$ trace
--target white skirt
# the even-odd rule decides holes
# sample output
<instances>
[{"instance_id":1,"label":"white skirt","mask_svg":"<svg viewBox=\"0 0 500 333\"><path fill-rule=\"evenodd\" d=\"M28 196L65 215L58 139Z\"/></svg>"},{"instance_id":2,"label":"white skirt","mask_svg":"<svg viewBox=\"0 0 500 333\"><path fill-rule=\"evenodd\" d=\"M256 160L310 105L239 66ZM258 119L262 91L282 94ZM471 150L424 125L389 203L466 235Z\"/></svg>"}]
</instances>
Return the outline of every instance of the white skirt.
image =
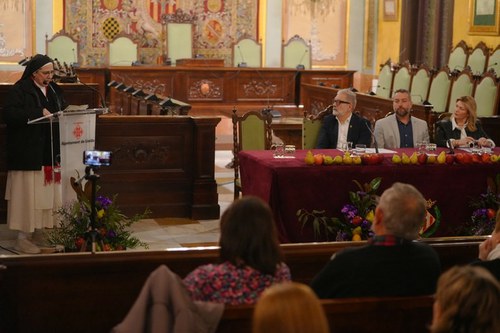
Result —
<instances>
[{"instance_id":1,"label":"white skirt","mask_svg":"<svg viewBox=\"0 0 500 333\"><path fill-rule=\"evenodd\" d=\"M7 178L5 198L7 201L7 223L9 228L13 230L17 230L28 233L33 232L35 228L39 229L44 228L52 228L56 223L56 217L53 213L62 206L62 187L60 183L51 182L50 184L45 184L45 179L43 169L39 171L8 171Z\"/></svg>"}]
</instances>

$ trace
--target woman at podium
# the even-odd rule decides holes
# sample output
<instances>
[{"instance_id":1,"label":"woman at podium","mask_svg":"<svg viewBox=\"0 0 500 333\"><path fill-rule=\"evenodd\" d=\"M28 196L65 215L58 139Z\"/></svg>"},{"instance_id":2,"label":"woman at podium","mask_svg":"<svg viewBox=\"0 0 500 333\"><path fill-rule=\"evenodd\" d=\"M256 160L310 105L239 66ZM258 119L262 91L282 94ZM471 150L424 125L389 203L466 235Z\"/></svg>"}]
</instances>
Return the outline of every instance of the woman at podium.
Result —
<instances>
[{"instance_id":1,"label":"woman at podium","mask_svg":"<svg viewBox=\"0 0 500 333\"><path fill-rule=\"evenodd\" d=\"M37 54L28 62L21 78L10 90L3 109L3 119L7 126L7 180L5 198L7 202L7 223L10 229L19 230L19 234L15 249L24 253L40 253L40 248L31 241L31 236L36 229L50 228L54 226L54 216L53 211L61 206L61 192L60 175L57 161L60 149L58 124L54 120L53 115L67 106L64 100L61 88L53 81L54 71L53 60L45 55ZM28 124L29 120L40 119L39 121Z\"/></svg>"}]
</instances>

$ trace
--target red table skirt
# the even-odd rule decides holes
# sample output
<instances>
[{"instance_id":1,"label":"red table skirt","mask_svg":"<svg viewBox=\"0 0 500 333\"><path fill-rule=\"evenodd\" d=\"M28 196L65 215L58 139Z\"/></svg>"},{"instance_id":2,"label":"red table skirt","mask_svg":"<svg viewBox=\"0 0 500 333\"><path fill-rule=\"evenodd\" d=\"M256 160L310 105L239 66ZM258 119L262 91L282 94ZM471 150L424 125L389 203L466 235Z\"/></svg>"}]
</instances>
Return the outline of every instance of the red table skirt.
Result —
<instances>
[{"instance_id":1,"label":"red table skirt","mask_svg":"<svg viewBox=\"0 0 500 333\"><path fill-rule=\"evenodd\" d=\"M341 217L341 208L349 202L348 192L358 190L353 180L366 183L377 177L382 178L379 194L396 182L402 182L411 184L421 191L425 198L435 201L441 212L441 224L434 236L453 236L460 225L469 220L473 209L469 205L471 198L476 198L487 190L487 178L500 174L500 163L488 164L435 164L411 165L393 164L391 160L393 154L386 154L383 163L379 165L306 165L304 159L307 151L297 150L295 159L274 159L271 151L243 151L239 155L243 195L255 195L268 202L273 211L281 242L289 243L317 241L313 235L312 227L308 225L302 229L296 214L299 209L311 210L326 210L327 216ZM314 154L321 153L333 156L344 154L338 150L313 150ZM397 149L398 153L412 154L416 149ZM496 148L495 153L500 155L500 149ZM438 153L443 149L438 149Z\"/></svg>"}]
</instances>

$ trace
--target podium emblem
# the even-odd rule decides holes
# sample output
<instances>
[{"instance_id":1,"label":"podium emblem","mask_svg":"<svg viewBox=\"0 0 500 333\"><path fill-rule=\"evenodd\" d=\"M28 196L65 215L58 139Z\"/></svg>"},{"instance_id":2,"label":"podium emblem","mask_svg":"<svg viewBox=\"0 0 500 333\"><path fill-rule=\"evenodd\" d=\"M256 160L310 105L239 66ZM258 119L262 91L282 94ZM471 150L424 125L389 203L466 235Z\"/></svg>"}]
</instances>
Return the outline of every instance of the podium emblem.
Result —
<instances>
[{"instance_id":1,"label":"podium emblem","mask_svg":"<svg viewBox=\"0 0 500 333\"><path fill-rule=\"evenodd\" d=\"M80 123L76 123L74 129L73 128L73 133L74 137L78 140L83 136L84 132L81 126L80 127Z\"/></svg>"}]
</instances>

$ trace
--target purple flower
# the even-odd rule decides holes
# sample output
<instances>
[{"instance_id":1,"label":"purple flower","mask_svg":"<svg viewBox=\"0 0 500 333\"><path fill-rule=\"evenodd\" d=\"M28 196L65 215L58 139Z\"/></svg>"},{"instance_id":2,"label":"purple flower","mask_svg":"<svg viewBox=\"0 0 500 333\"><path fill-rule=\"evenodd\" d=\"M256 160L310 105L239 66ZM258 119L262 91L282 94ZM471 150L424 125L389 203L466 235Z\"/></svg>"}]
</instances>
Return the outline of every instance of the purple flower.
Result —
<instances>
[{"instance_id":1,"label":"purple flower","mask_svg":"<svg viewBox=\"0 0 500 333\"><path fill-rule=\"evenodd\" d=\"M106 237L111 239L116 237L116 232L113 230L108 230L107 235L106 233Z\"/></svg>"},{"instance_id":2,"label":"purple flower","mask_svg":"<svg viewBox=\"0 0 500 333\"><path fill-rule=\"evenodd\" d=\"M370 222L366 220L364 220L361 224L362 229L370 229L371 225L371 222Z\"/></svg>"},{"instance_id":3,"label":"purple flower","mask_svg":"<svg viewBox=\"0 0 500 333\"><path fill-rule=\"evenodd\" d=\"M99 204L101 208L106 209L112 204L112 202L109 198L102 196L98 196L96 200L98 204Z\"/></svg>"},{"instance_id":4,"label":"purple flower","mask_svg":"<svg viewBox=\"0 0 500 333\"><path fill-rule=\"evenodd\" d=\"M351 220L352 218L358 214L358 210L355 206L348 204L346 204L341 210L341 211L347 219Z\"/></svg>"}]
</instances>

